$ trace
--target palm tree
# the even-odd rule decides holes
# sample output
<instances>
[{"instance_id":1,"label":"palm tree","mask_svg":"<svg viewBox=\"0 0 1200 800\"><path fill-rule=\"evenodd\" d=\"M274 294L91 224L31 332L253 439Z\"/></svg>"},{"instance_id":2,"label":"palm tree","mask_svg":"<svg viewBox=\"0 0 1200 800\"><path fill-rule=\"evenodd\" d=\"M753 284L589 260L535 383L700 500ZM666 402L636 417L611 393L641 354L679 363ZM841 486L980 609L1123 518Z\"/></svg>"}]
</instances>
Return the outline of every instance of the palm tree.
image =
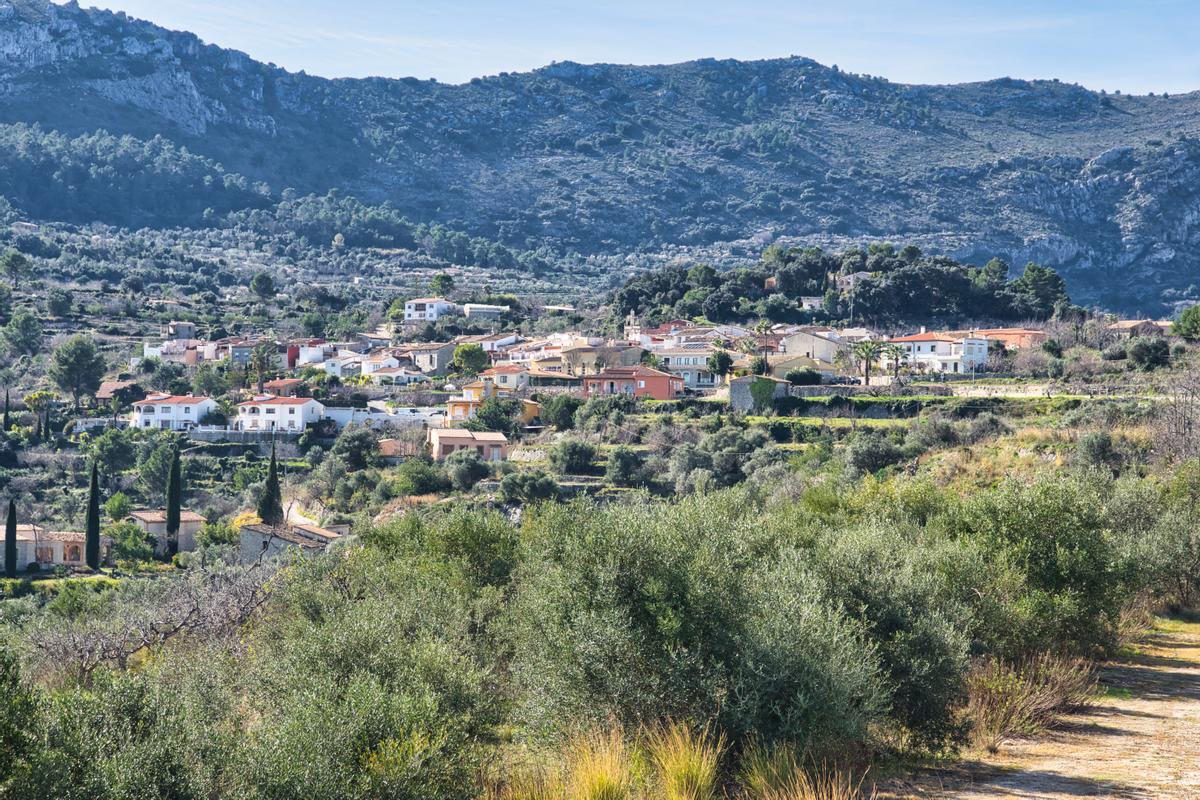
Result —
<instances>
[{"instance_id":1,"label":"palm tree","mask_svg":"<svg viewBox=\"0 0 1200 800\"><path fill-rule=\"evenodd\" d=\"M891 361L894 382L899 381L899 372L902 362L906 359L907 351L902 346L889 342L883 345L882 350L882 354L884 358Z\"/></svg>"},{"instance_id":2,"label":"palm tree","mask_svg":"<svg viewBox=\"0 0 1200 800\"><path fill-rule=\"evenodd\" d=\"M872 365L878 361L883 351L883 343L879 341L866 339L854 344L851 351L856 360L862 364L864 375L864 385L869 386L870 373Z\"/></svg>"},{"instance_id":3,"label":"palm tree","mask_svg":"<svg viewBox=\"0 0 1200 800\"><path fill-rule=\"evenodd\" d=\"M255 375L258 393L263 393L265 380L273 367L276 353L276 346L268 341L263 341L254 347L251 352L248 365L249 371Z\"/></svg>"}]
</instances>

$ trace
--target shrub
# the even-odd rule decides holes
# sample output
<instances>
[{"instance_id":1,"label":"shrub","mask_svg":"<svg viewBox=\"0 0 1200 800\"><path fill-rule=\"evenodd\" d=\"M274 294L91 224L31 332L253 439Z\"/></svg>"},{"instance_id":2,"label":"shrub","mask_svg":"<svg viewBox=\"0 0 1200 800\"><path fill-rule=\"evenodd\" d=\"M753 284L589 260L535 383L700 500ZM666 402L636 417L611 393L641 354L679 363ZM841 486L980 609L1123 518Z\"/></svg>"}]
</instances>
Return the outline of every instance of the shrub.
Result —
<instances>
[{"instance_id":1,"label":"shrub","mask_svg":"<svg viewBox=\"0 0 1200 800\"><path fill-rule=\"evenodd\" d=\"M784 377L791 384L797 386L819 385L821 382L821 374L817 371L811 368L795 368L787 371Z\"/></svg>"},{"instance_id":2,"label":"shrub","mask_svg":"<svg viewBox=\"0 0 1200 800\"><path fill-rule=\"evenodd\" d=\"M1126 346L1122 343L1116 343L1104 348L1101 352L1101 359L1109 361L1115 361L1127 359L1127 351Z\"/></svg>"},{"instance_id":3,"label":"shrub","mask_svg":"<svg viewBox=\"0 0 1200 800\"><path fill-rule=\"evenodd\" d=\"M872 431L862 431L855 436L846 449L846 464L854 471L860 474L873 473L899 462L905 458L905 454L901 447L885 435Z\"/></svg>"},{"instance_id":4,"label":"shrub","mask_svg":"<svg viewBox=\"0 0 1200 800\"><path fill-rule=\"evenodd\" d=\"M1085 661L1042 653L1014 668L994 659L981 660L972 667L967 679L968 701L966 712L971 724L972 742L994 753L1003 741L1014 736L1034 734L1046 727L1057 715L1086 705L1094 695L1096 682L1094 669Z\"/></svg>"},{"instance_id":5,"label":"shrub","mask_svg":"<svg viewBox=\"0 0 1200 800\"><path fill-rule=\"evenodd\" d=\"M575 427L575 414L583 404L584 400L569 394L563 393L553 395L543 400L541 404L541 416L544 421L559 430L569 430Z\"/></svg>"},{"instance_id":6,"label":"shrub","mask_svg":"<svg viewBox=\"0 0 1200 800\"><path fill-rule=\"evenodd\" d=\"M394 474L393 487L399 495L416 496L443 492L449 488L449 480L444 471L437 465L425 458L410 458L402 463Z\"/></svg>"},{"instance_id":7,"label":"shrub","mask_svg":"<svg viewBox=\"0 0 1200 800\"><path fill-rule=\"evenodd\" d=\"M501 501L510 504L527 504L556 498L559 493L559 488L556 482L548 475L540 470L509 473L500 481L499 492Z\"/></svg>"},{"instance_id":8,"label":"shrub","mask_svg":"<svg viewBox=\"0 0 1200 800\"><path fill-rule=\"evenodd\" d=\"M954 524L960 533L974 538L992 558L1015 569L1024 583L1016 612L1025 618L1020 635L1024 641L1012 655L1019 656L1037 649L1064 648L1086 654L1112 645L1114 627L1130 590L1130 563L1118 557L1110 534L1103 495L1111 494L1113 484L1096 478L1063 477L1043 479L1028 487L1014 480L1002 484L997 490L972 496Z\"/></svg>"},{"instance_id":9,"label":"shrub","mask_svg":"<svg viewBox=\"0 0 1200 800\"><path fill-rule=\"evenodd\" d=\"M1130 342L1127 350L1129 360L1138 368L1144 370L1151 370L1168 365L1170 360L1169 344L1165 338L1160 336L1151 337L1137 337Z\"/></svg>"},{"instance_id":10,"label":"shrub","mask_svg":"<svg viewBox=\"0 0 1200 800\"><path fill-rule=\"evenodd\" d=\"M624 487L636 485L642 482L641 467L641 460L636 452L626 446L619 446L612 449L609 454L605 474L605 481L611 485Z\"/></svg>"},{"instance_id":11,"label":"shrub","mask_svg":"<svg viewBox=\"0 0 1200 800\"><path fill-rule=\"evenodd\" d=\"M489 467L476 450L462 449L451 454L445 461L445 470L451 484L457 491L468 491L491 473Z\"/></svg>"},{"instance_id":12,"label":"shrub","mask_svg":"<svg viewBox=\"0 0 1200 800\"><path fill-rule=\"evenodd\" d=\"M549 454L549 462L554 469L561 474L586 474L592 472L597 451L594 445L575 439L565 439L552 448Z\"/></svg>"},{"instance_id":13,"label":"shrub","mask_svg":"<svg viewBox=\"0 0 1200 800\"><path fill-rule=\"evenodd\" d=\"M1076 456L1078 460L1082 465L1090 467L1113 467L1119 460L1119 455L1114 447L1111 434L1107 431L1093 431L1082 436L1078 441Z\"/></svg>"}]
</instances>

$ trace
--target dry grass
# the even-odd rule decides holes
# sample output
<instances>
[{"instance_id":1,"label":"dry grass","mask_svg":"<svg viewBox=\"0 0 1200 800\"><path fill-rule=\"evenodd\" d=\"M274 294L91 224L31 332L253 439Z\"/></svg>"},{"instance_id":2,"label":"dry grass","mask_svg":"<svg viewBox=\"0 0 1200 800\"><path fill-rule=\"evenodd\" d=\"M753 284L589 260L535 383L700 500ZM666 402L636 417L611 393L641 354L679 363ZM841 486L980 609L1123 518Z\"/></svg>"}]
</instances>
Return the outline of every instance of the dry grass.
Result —
<instances>
[{"instance_id":1,"label":"dry grass","mask_svg":"<svg viewBox=\"0 0 1200 800\"><path fill-rule=\"evenodd\" d=\"M661 800L713 800L718 794L720 765L725 746L724 736L711 737L707 729L696 731L684 723L672 723L645 733L645 742L656 771L656 783Z\"/></svg>"},{"instance_id":2,"label":"dry grass","mask_svg":"<svg viewBox=\"0 0 1200 800\"><path fill-rule=\"evenodd\" d=\"M806 767L794 748L786 746L765 747L756 745L749 748L743 756L741 773L742 793L738 796L753 800L870 800L875 797L874 790L863 790L864 777L855 778L852 772L824 763Z\"/></svg>"},{"instance_id":3,"label":"dry grass","mask_svg":"<svg viewBox=\"0 0 1200 800\"><path fill-rule=\"evenodd\" d=\"M971 722L973 744L994 753L1003 742L1016 736L1027 736L1046 728L1059 714L1086 706L1095 695L1096 681L1093 666L1086 661L1045 654L1035 657L1016 667L993 660L981 661L974 666L968 676L968 704L966 712Z\"/></svg>"},{"instance_id":4,"label":"dry grass","mask_svg":"<svg viewBox=\"0 0 1200 800\"><path fill-rule=\"evenodd\" d=\"M578 736L568 748L568 765L565 781L567 797L573 800L630 800L636 797L635 759L620 729L614 728L606 732L591 732Z\"/></svg>"}]
</instances>

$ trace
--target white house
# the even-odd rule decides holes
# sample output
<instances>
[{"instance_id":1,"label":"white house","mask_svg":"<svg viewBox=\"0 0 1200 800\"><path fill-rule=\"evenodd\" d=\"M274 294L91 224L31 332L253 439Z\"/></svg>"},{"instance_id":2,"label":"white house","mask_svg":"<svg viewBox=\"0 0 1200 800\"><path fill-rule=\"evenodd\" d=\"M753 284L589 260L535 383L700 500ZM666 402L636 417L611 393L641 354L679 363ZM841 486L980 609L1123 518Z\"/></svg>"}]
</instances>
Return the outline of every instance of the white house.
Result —
<instances>
[{"instance_id":1,"label":"white house","mask_svg":"<svg viewBox=\"0 0 1200 800\"><path fill-rule=\"evenodd\" d=\"M841 341L836 332L828 329L822 330L801 330L784 337L782 341L783 350L788 355L802 356L826 364L832 364L839 352L848 349L847 342Z\"/></svg>"},{"instance_id":2,"label":"white house","mask_svg":"<svg viewBox=\"0 0 1200 800\"><path fill-rule=\"evenodd\" d=\"M291 397L280 397L272 395L260 395L238 404L237 428L244 431L267 430L302 431L310 424L320 421L326 411L324 405L313 398Z\"/></svg>"},{"instance_id":3,"label":"white house","mask_svg":"<svg viewBox=\"0 0 1200 800\"><path fill-rule=\"evenodd\" d=\"M507 313L512 309L508 306L474 303L468 303L463 305L463 312L465 317L472 318L495 318Z\"/></svg>"},{"instance_id":4,"label":"white house","mask_svg":"<svg viewBox=\"0 0 1200 800\"><path fill-rule=\"evenodd\" d=\"M407 367L397 366L395 367L385 367L374 369L368 373L371 383L378 386L401 386L426 381L430 378L420 371Z\"/></svg>"},{"instance_id":5,"label":"white house","mask_svg":"<svg viewBox=\"0 0 1200 800\"><path fill-rule=\"evenodd\" d=\"M459 306L441 297L431 297L427 298L418 298L406 301L404 322L433 322L446 315L458 313Z\"/></svg>"},{"instance_id":6,"label":"white house","mask_svg":"<svg viewBox=\"0 0 1200 800\"><path fill-rule=\"evenodd\" d=\"M691 388L713 388L721 383L721 378L708 370L708 359L717 349L707 344L694 345L650 347L650 351L659 359L661 369L683 379L685 386Z\"/></svg>"},{"instance_id":7,"label":"white house","mask_svg":"<svg viewBox=\"0 0 1200 800\"><path fill-rule=\"evenodd\" d=\"M350 354L340 354L322 362L321 366L326 373L341 378L361 375L362 365L362 356L358 354Z\"/></svg>"},{"instance_id":8,"label":"white house","mask_svg":"<svg viewBox=\"0 0 1200 800\"><path fill-rule=\"evenodd\" d=\"M823 298L820 296L803 296L799 298L800 305L803 310L810 311L815 311L820 310L823 306Z\"/></svg>"},{"instance_id":9,"label":"white house","mask_svg":"<svg viewBox=\"0 0 1200 800\"><path fill-rule=\"evenodd\" d=\"M211 398L186 395L153 394L134 404L130 422L131 427L136 428L178 430L186 430L197 425L204 416L218 409L217 403Z\"/></svg>"},{"instance_id":10,"label":"white house","mask_svg":"<svg viewBox=\"0 0 1200 800\"><path fill-rule=\"evenodd\" d=\"M130 520L149 536L154 539L156 553L161 555L167 551L167 517L165 509L141 509L131 512ZM178 552L189 552L195 550L195 538L206 522L204 517L190 510L181 509L177 545Z\"/></svg>"},{"instance_id":11,"label":"white house","mask_svg":"<svg viewBox=\"0 0 1200 800\"><path fill-rule=\"evenodd\" d=\"M391 369L401 367L401 362L397 357L388 352L380 352L361 357L361 374L365 375L369 375L381 369Z\"/></svg>"},{"instance_id":12,"label":"white house","mask_svg":"<svg viewBox=\"0 0 1200 800\"><path fill-rule=\"evenodd\" d=\"M904 348L908 365L914 369L935 372L961 373L974 371L985 363L987 358L988 342L986 338L973 336L955 337L937 333L925 332L917 334L893 338L888 341Z\"/></svg>"}]
</instances>

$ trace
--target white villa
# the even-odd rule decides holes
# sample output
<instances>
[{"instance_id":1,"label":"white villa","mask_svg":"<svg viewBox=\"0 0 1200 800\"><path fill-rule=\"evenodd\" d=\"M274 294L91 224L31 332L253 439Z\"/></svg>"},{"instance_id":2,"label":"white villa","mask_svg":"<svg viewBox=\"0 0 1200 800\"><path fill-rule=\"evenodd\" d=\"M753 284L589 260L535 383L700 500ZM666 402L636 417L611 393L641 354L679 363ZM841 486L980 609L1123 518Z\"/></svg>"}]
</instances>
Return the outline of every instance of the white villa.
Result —
<instances>
[{"instance_id":1,"label":"white villa","mask_svg":"<svg viewBox=\"0 0 1200 800\"><path fill-rule=\"evenodd\" d=\"M939 333L924 332L916 334L892 338L890 342L905 348L905 361L911 368L932 372L964 373L973 371L987 362L988 340L980 336L955 337Z\"/></svg>"},{"instance_id":2,"label":"white villa","mask_svg":"<svg viewBox=\"0 0 1200 800\"><path fill-rule=\"evenodd\" d=\"M236 429L246 431L302 431L310 424L320 421L325 413L325 406L314 398L291 397L282 397L271 395L260 395L238 405Z\"/></svg>"},{"instance_id":3,"label":"white villa","mask_svg":"<svg viewBox=\"0 0 1200 800\"><path fill-rule=\"evenodd\" d=\"M430 297L408 300L405 304L404 321L408 323L413 322L433 322L446 315L459 313L459 306L441 297Z\"/></svg>"},{"instance_id":4,"label":"white villa","mask_svg":"<svg viewBox=\"0 0 1200 800\"><path fill-rule=\"evenodd\" d=\"M153 394L134 404L129 425L134 428L160 429L180 431L189 429L197 425L204 416L218 409L217 403L210 398L188 395Z\"/></svg>"}]
</instances>

